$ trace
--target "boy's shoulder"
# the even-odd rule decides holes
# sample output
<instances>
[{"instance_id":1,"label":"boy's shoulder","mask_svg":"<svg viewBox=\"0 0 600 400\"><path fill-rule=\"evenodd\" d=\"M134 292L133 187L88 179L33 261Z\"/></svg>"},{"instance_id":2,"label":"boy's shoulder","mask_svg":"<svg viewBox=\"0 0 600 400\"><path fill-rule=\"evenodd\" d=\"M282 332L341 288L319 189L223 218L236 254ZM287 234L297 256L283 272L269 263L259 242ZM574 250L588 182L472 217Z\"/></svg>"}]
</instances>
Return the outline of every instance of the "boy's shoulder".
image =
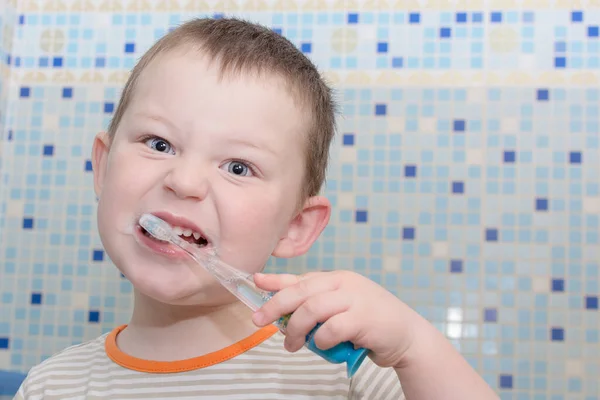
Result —
<instances>
[{"instance_id":1,"label":"boy's shoulder","mask_svg":"<svg viewBox=\"0 0 600 400\"><path fill-rule=\"evenodd\" d=\"M29 397L36 388L43 390L44 382L58 378L65 378L82 370L90 368L90 364L107 357L104 349L106 338L110 333L106 333L88 341L68 347L56 353L30 369L17 394L16 399L25 398L26 391Z\"/></svg>"},{"instance_id":2,"label":"boy's shoulder","mask_svg":"<svg viewBox=\"0 0 600 400\"><path fill-rule=\"evenodd\" d=\"M50 370L57 367L71 364L75 368L78 362L90 360L90 358L97 357L105 354L105 346L106 338L110 333L106 333L93 339L74 345L68 347L56 353L31 369L30 374L35 371L38 372L46 370Z\"/></svg>"}]
</instances>

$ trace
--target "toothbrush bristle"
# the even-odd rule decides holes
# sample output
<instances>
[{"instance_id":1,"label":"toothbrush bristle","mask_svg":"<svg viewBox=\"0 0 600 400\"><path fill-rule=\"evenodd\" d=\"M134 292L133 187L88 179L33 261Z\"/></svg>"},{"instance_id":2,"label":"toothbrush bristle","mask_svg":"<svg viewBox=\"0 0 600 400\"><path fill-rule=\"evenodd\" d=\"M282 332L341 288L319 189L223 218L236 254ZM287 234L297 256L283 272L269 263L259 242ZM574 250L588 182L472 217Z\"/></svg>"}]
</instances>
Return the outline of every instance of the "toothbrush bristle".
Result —
<instances>
[{"instance_id":1,"label":"toothbrush bristle","mask_svg":"<svg viewBox=\"0 0 600 400\"><path fill-rule=\"evenodd\" d=\"M149 214L145 214L140 217L139 223L146 231L157 239L165 241L169 241L171 234L171 228L169 224L161 219L153 215Z\"/></svg>"}]
</instances>

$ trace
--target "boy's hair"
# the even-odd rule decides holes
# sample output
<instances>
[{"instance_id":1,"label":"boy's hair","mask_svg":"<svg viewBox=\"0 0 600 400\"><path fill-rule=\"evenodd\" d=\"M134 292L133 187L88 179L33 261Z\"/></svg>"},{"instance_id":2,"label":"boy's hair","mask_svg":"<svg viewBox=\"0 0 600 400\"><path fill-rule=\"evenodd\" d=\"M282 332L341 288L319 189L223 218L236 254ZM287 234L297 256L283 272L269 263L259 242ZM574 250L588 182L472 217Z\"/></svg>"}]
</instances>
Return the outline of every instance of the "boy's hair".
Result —
<instances>
[{"instance_id":1,"label":"boy's hair","mask_svg":"<svg viewBox=\"0 0 600 400\"><path fill-rule=\"evenodd\" d=\"M277 75L284 79L292 96L311 114L304 150L306 154L303 186L301 195L303 201L307 198L318 194L325 180L330 145L335 133L336 104L332 97L331 89L326 84L313 63L288 40L281 35L265 27L235 18L222 19L194 19L183 24L162 37L143 55L132 71L125 85L118 105L108 128L109 137L114 137L121 119L131 100L141 73L155 58L167 52L188 47L205 53L215 61L219 63L221 76L228 74L255 73L260 76Z\"/></svg>"}]
</instances>

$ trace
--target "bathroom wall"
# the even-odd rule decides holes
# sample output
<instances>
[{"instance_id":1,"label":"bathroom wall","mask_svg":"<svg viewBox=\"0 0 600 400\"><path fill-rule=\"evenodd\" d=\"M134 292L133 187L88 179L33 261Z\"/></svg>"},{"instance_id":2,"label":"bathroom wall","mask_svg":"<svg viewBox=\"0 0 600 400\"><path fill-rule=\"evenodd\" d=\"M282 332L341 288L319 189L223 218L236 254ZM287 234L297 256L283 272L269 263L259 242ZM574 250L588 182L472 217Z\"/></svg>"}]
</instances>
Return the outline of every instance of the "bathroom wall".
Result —
<instances>
[{"instance_id":1,"label":"bathroom wall","mask_svg":"<svg viewBox=\"0 0 600 400\"><path fill-rule=\"evenodd\" d=\"M599 125L600 69L600 2L528 0L431 2L377 0L336 2L314 1L99 1L65 0L12 2L2 1L1 112L5 122L2 135L0 207L0 370L23 372L65 346L87 340L127 322L131 307L131 285L113 268L97 236L90 159L93 134L107 126L128 71L143 52L172 26L195 16L238 15L266 24L292 40L317 63L337 89L343 112L325 193L335 205L332 223L307 256L294 260L271 260L269 270L297 272L345 267L366 274L405 300L440 328L504 399L600 399L599 231L600 221Z\"/></svg>"},{"instance_id":2,"label":"bathroom wall","mask_svg":"<svg viewBox=\"0 0 600 400\"><path fill-rule=\"evenodd\" d=\"M11 52L16 7L13 1L0 0L0 243L4 243L6 232L5 226L6 192L8 185L7 175L3 172L4 152L3 146L6 138L4 127L6 120L9 96L9 75L10 71L9 64L9 56ZM4 300L4 268L5 260L3 251L0 255L0 370L0 399L3 399L17 390L22 374L6 371L10 366L10 359L8 339L10 335L10 326L8 322L11 318L8 308Z\"/></svg>"},{"instance_id":3,"label":"bathroom wall","mask_svg":"<svg viewBox=\"0 0 600 400\"><path fill-rule=\"evenodd\" d=\"M5 114L7 109L8 94L9 70L8 57L11 51L15 11L15 5L7 0L0 0L0 132L4 131ZM0 175L2 168L2 147L4 139L4 135L0 135ZM2 191L3 186L0 186L0 194ZM0 204L4 204L1 199ZM2 217L0 215L0 221L2 221ZM4 197L0 195L0 199Z\"/></svg>"}]
</instances>

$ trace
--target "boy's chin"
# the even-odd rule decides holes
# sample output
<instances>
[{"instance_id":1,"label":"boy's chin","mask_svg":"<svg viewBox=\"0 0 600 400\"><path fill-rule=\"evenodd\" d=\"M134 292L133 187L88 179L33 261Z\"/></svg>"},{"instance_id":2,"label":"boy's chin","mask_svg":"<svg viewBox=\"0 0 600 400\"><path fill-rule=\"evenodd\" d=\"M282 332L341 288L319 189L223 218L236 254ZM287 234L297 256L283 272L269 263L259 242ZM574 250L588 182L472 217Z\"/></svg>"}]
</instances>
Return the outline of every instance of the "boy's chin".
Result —
<instances>
[{"instance_id":1,"label":"boy's chin","mask_svg":"<svg viewBox=\"0 0 600 400\"><path fill-rule=\"evenodd\" d=\"M167 285L163 283L155 285L137 285L133 283L136 292L142 296L137 296L136 302L145 298L151 302L156 302L170 306L218 307L232 302L236 299L225 289L216 283L204 285L199 285L193 288L183 288L185 284L178 286Z\"/></svg>"}]
</instances>

